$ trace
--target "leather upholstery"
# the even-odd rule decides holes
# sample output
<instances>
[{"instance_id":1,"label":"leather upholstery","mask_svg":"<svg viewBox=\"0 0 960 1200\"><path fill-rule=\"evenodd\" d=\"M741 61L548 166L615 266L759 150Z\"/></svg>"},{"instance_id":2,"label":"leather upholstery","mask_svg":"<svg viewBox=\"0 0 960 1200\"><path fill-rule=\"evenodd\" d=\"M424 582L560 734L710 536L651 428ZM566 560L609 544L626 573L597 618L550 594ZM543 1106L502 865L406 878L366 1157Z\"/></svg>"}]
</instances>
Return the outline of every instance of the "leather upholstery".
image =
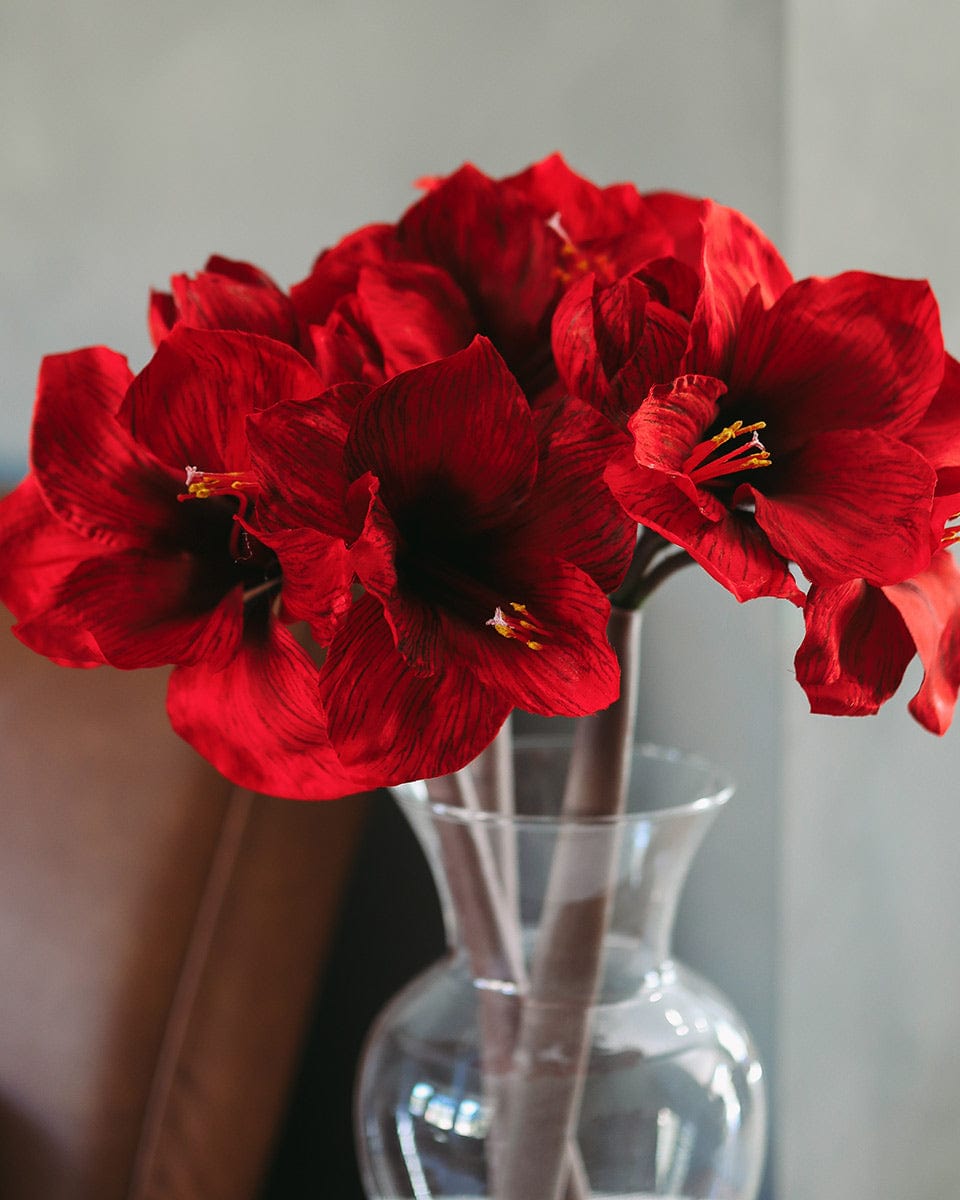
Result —
<instances>
[{"instance_id":1,"label":"leather upholstery","mask_svg":"<svg viewBox=\"0 0 960 1200\"><path fill-rule=\"evenodd\" d=\"M306 805L251 795L227 784L168 728L164 711L166 672L59 669L23 648L2 624L0 638L0 1196L8 1200L241 1200L255 1195L267 1162L365 810L363 798Z\"/></svg>"}]
</instances>

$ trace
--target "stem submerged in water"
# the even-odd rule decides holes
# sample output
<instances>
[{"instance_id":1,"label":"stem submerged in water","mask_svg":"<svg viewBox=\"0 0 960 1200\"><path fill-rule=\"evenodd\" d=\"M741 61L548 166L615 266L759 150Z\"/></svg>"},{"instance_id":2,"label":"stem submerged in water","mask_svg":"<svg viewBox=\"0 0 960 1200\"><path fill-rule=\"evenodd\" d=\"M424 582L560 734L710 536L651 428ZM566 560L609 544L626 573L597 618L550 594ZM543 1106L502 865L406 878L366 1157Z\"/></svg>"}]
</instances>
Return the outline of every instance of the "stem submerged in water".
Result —
<instances>
[{"instance_id":1,"label":"stem submerged in water","mask_svg":"<svg viewBox=\"0 0 960 1200\"><path fill-rule=\"evenodd\" d=\"M496 1200L569 1200L590 1195L581 1172L572 1171L567 1147L574 1142L588 1049L590 1009L598 989L611 900L609 888L576 900L576 882L582 863L582 842L575 827L561 825L554 853L528 990L523 1002L510 1082L505 1091L498 1138ZM625 810L636 715L639 666L640 612L613 608L607 632L621 662L621 695L606 711L578 721L561 814L570 821L617 814ZM617 853L613 834L602 852L608 857L604 867L612 872Z\"/></svg>"}]
</instances>

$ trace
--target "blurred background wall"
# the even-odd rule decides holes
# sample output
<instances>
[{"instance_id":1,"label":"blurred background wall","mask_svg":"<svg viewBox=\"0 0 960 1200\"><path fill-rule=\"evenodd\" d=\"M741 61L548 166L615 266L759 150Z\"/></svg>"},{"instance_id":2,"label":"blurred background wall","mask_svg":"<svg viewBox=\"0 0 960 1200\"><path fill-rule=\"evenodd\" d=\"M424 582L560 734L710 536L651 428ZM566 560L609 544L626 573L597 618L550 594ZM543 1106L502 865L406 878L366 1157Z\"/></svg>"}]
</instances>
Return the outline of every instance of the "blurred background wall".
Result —
<instances>
[{"instance_id":1,"label":"blurred background wall","mask_svg":"<svg viewBox=\"0 0 960 1200\"><path fill-rule=\"evenodd\" d=\"M798 274L858 268L930 277L943 302L948 341L960 350L960 259L956 218L960 157L952 114L960 98L953 48L960 42L960 8L933 0L699 0L489 1L281 0L270 8L244 0L147 4L125 0L0 0L0 476L12 482L24 470L35 373L42 354L102 341L128 354L135 370L147 359L146 295L172 272L197 270L212 251L254 261L287 285L305 275L316 252L361 222L395 218L415 197L410 181L472 160L491 174L509 173L555 149L591 178L709 194L748 213L777 241ZM792 1200L862 1200L890 1196L940 1200L958 1191L960 890L951 861L960 826L955 797L960 745L956 732L940 744L911 725L900 697L875 721L845 722L809 717L791 674L798 622L771 601L740 607L710 580L690 572L673 579L651 605L646 630L643 735L697 750L731 767L741 791L704 846L681 913L678 950L735 998L761 1042L774 1102L773 1163L765 1195Z\"/></svg>"},{"instance_id":2,"label":"blurred background wall","mask_svg":"<svg viewBox=\"0 0 960 1200\"><path fill-rule=\"evenodd\" d=\"M954 851L960 839L960 728L937 741L914 724L904 710L920 679L912 671L895 699L874 719L850 722L808 717L799 690L788 683L783 693L783 768L777 1045L781 1120L776 1138L784 1196L799 1200L827 1197L945 1197L960 1194L960 889ZM960 354L960 234L956 198L960 190L960 147L956 120L960 91L955 47L960 43L960 6L934 0L907 7L892 0L795 0L788 6L785 35L786 94L784 224L788 256L796 273L831 273L851 267L930 279L941 304L947 346Z\"/></svg>"}]
</instances>

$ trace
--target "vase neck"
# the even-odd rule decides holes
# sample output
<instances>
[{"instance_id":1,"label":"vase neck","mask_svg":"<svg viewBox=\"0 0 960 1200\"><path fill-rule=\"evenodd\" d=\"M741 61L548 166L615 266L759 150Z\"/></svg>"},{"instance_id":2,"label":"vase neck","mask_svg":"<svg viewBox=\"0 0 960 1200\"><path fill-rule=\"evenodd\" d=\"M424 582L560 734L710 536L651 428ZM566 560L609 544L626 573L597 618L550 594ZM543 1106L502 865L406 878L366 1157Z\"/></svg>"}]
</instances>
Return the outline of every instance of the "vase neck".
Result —
<instances>
[{"instance_id":1,"label":"vase neck","mask_svg":"<svg viewBox=\"0 0 960 1200\"><path fill-rule=\"evenodd\" d=\"M602 820L572 820L532 814L537 805L527 797L526 816L498 816L447 803L452 795L448 779L394 790L428 857L442 905L449 943L481 984L502 990L529 993L551 1002L619 999L634 992L669 961L672 930L680 892L692 859L722 800L703 787L693 790L694 801ZM676 776L677 760L655 759L643 765L647 775ZM596 959L589 960L583 947L600 947L599 985ZM562 926L564 937L550 936Z\"/></svg>"}]
</instances>

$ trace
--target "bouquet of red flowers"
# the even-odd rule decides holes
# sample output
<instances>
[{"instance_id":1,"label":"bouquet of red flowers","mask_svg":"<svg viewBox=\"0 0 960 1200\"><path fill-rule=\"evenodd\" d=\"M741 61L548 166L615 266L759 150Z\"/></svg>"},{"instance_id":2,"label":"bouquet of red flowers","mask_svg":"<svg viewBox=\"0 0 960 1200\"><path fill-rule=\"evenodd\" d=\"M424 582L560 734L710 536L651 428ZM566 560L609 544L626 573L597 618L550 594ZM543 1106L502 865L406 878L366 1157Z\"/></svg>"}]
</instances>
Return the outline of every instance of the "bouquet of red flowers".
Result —
<instances>
[{"instance_id":1,"label":"bouquet of red flowers","mask_svg":"<svg viewBox=\"0 0 960 1200\"><path fill-rule=\"evenodd\" d=\"M794 666L814 712L869 715L895 692L914 654L925 672L910 711L930 731L946 731L960 686L960 573L949 550L960 508L960 365L945 352L936 301L927 283L854 272L795 281L774 245L744 215L706 199L589 183L555 155L510 178L491 179L472 166L420 183L425 193L396 223L365 226L318 256L308 276L286 292L255 266L219 257L149 299L155 354L136 376L119 354L99 346L47 358L41 367L28 478L0 504L1 593L24 644L66 666L172 667L167 705L173 727L232 781L260 792L308 800L453 773L461 795L496 809L504 791L487 768L468 789L461 770L498 740L512 709L581 721L565 813L614 814L622 803L624 750L632 738L637 642L635 613L652 590L683 566L697 562L740 601L775 596L803 609L806 629ZM526 1147L545 1197L578 1177L568 1149L535 1138ZM500 885L480 859L459 864L475 890L494 898ZM502 1178L520 1179L524 1147L507 1152ZM512 1183L501 1194L531 1200L530 1184ZM480 932L477 945L513 936L502 928Z\"/></svg>"},{"instance_id":2,"label":"bouquet of red flowers","mask_svg":"<svg viewBox=\"0 0 960 1200\"><path fill-rule=\"evenodd\" d=\"M926 670L911 712L937 733L948 727L960 679L960 574L946 549L960 502L960 366L944 351L935 298L926 284L855 272L794 282L776 248L746 217L706 199L593 185L553 156L512 177L495 181L468 165L446 178L421 181L426 193L397 223L364 227L320 255L308 277L285 293L256 267L218 257L150 299L155 355L136 376L118 353L98 347L46 358L40 373L29 476L0 506L1 598L16 614L19 639L66 666L173 666L168 705L173 727L233 781L263 791L310 800L458 769L484 749L512 709L579 717L605 709L619 696L618 663L605 633L611 604L632 610L671 572L696 561L741 601L771 595L803 607L807 633L795 659L798 679L816 712L870 714L893 693L915 652Z\"/></svg>"}]
</instances>

